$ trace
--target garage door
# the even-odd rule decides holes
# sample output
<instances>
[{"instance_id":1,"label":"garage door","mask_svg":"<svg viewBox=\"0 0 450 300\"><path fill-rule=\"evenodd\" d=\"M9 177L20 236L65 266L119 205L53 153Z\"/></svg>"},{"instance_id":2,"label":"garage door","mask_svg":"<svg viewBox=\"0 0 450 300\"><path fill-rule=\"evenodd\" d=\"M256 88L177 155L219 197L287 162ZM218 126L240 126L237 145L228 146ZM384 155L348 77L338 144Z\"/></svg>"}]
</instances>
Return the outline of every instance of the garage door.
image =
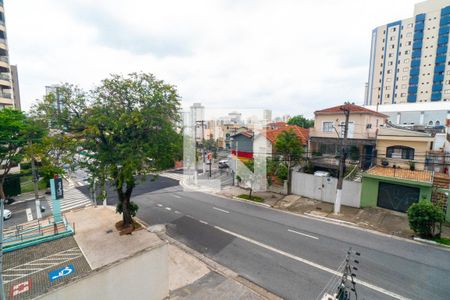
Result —
<instances>
[{"instance_id":1,"label":"garage door","mask_svg":"<svg viewBox=\"0 0 450 300\"><path fill-rule=\"evenodd\" d=\"M379 186L377 205L380 207L397 211L402 212L406 212L409 207L414 203L419 202L420 193L420 189L418 188L406 186L381 182L380 181Z\"/></svg>"}]
</instances>

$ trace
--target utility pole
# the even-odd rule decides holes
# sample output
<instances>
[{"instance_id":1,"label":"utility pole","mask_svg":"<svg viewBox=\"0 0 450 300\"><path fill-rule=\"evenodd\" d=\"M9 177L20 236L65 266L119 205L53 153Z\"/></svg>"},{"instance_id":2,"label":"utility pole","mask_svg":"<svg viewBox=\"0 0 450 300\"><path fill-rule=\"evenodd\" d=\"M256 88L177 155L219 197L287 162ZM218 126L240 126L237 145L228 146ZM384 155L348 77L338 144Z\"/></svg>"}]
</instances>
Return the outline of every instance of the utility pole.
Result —
<instances>
[{"instance_id":1,"label":"utility pole","mask_svg":"<svg viewBox=\"0 0 450 300\"><path fill-rule=\"evenodd\" d=\"M33 182L35 198L35 203L36 209L37 219L41 219L42 217L40 206L40 201L38 189L38 183L39 177L36 168L35 160L33 152L32 143L31 139L30 141L29 139L29 143L31 154L32 176L33 178L32 180Z\"/></svg>"},{"instance_id":2,"label":"utility pole","mask_svg":"<svg viewBox=\"0 0 450 300\"><path fill-rule=\"evenodd\" d=\"M350 111L347 102L339 108L343 111L345 116L344 135L343 139L341 139L341 150L339 164L339 175L337 184L336 199L334 206L334 214L338 214L340 213L342 193L343 180L344 174L346 154L346 148L348 131L348 127Z\"/></svg>"}]
</instances>

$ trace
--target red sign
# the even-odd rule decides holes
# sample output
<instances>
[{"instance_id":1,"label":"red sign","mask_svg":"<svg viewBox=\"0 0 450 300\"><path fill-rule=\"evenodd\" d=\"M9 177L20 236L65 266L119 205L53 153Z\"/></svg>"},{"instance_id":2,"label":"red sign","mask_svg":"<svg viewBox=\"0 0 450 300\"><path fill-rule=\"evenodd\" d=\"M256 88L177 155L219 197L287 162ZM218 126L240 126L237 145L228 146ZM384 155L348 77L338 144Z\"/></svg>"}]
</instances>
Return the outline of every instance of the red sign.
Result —
<instances>
[{"instance_id":1,"label":"red sign","mask_svg":"<svg viewBox=\"0 0 450 300\"><path fill-rule=\"evenodd\" d=\"M213 153L209 152L207 157L209 161L210 160L211 162L212 158L212 154Z\"/></svg>"},{"instance_id":2,"label":"red sign","mask_svg":"<svg viewBox=\"0 0 450 300\"><path fill-rule=\"evenodd\" d=\"M32 283L31 279L28 279L28 280L12 286L10 292L11 297L14 297L23 293L31 290L32 284Z\"/></svg>"}]
</instances>

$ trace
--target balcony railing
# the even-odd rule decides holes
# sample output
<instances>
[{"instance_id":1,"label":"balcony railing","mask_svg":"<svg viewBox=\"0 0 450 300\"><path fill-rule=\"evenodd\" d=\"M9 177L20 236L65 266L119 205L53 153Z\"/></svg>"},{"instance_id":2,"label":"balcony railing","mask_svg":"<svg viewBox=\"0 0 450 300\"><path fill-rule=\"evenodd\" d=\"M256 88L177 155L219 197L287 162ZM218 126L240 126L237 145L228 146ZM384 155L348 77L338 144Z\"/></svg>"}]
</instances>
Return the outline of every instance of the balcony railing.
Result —
<instances>
[{"instance_id":1,"label":"balcony railing","mask_svg":"<svg viewBox=\"0 0 450 300\"><path fill-rule=\"evenodd\" d=\"M12 94L2 93L0 93L0 98L12 99Z\"/></svg>"},{"instance_id":2,"label":"balcony railing","mask_svg":"<svg viewBox=\"0 0 450 300\"><path fill-rule=\"evenodd\" d=\"M7 45L5 44L7 44L6 39L2 38L0 38L0 43Z\"/></svg>"},{"instance_id":3,"label":"balcony railing","mask_svg":"<svg viewBox=\"0 0 450 300\"><path fill-rule=\"evenodd\" d=\"M7 56L0 56L0 61L2 61L8 63L9 63L9 57Z\"/></svg>"}]
</instances>

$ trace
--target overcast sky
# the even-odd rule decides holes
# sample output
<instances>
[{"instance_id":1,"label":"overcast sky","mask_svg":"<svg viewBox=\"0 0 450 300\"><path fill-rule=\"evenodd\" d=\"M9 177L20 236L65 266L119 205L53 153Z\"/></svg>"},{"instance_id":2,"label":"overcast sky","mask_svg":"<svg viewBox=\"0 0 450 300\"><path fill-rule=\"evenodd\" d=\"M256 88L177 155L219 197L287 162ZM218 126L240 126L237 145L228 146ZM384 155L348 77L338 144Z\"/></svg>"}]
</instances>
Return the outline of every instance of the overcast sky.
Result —
<instances>
[{"instance_id":1,"label":"overcast sky","mask_svg":"<svg viewBox=\"0 0 450 300\"><path fill-rule=\"evenodd\" d=\"M314 110L339 104L347 100L362 104L364 96L364 86L368 76L371 30L377 26L413 16L414 0L339 0L221 0L189 1L111 0L4 0L11 64L18 64L22 105L26 109L44 94L46 85L67 81L89 89L111 73L127 73L135 71L151 72L157 77L177 86L185 108L194 102L201 102L208 107L272 109L274 115L291 114L304 114L311 117Z\"/></svg>"}]
</instances>

